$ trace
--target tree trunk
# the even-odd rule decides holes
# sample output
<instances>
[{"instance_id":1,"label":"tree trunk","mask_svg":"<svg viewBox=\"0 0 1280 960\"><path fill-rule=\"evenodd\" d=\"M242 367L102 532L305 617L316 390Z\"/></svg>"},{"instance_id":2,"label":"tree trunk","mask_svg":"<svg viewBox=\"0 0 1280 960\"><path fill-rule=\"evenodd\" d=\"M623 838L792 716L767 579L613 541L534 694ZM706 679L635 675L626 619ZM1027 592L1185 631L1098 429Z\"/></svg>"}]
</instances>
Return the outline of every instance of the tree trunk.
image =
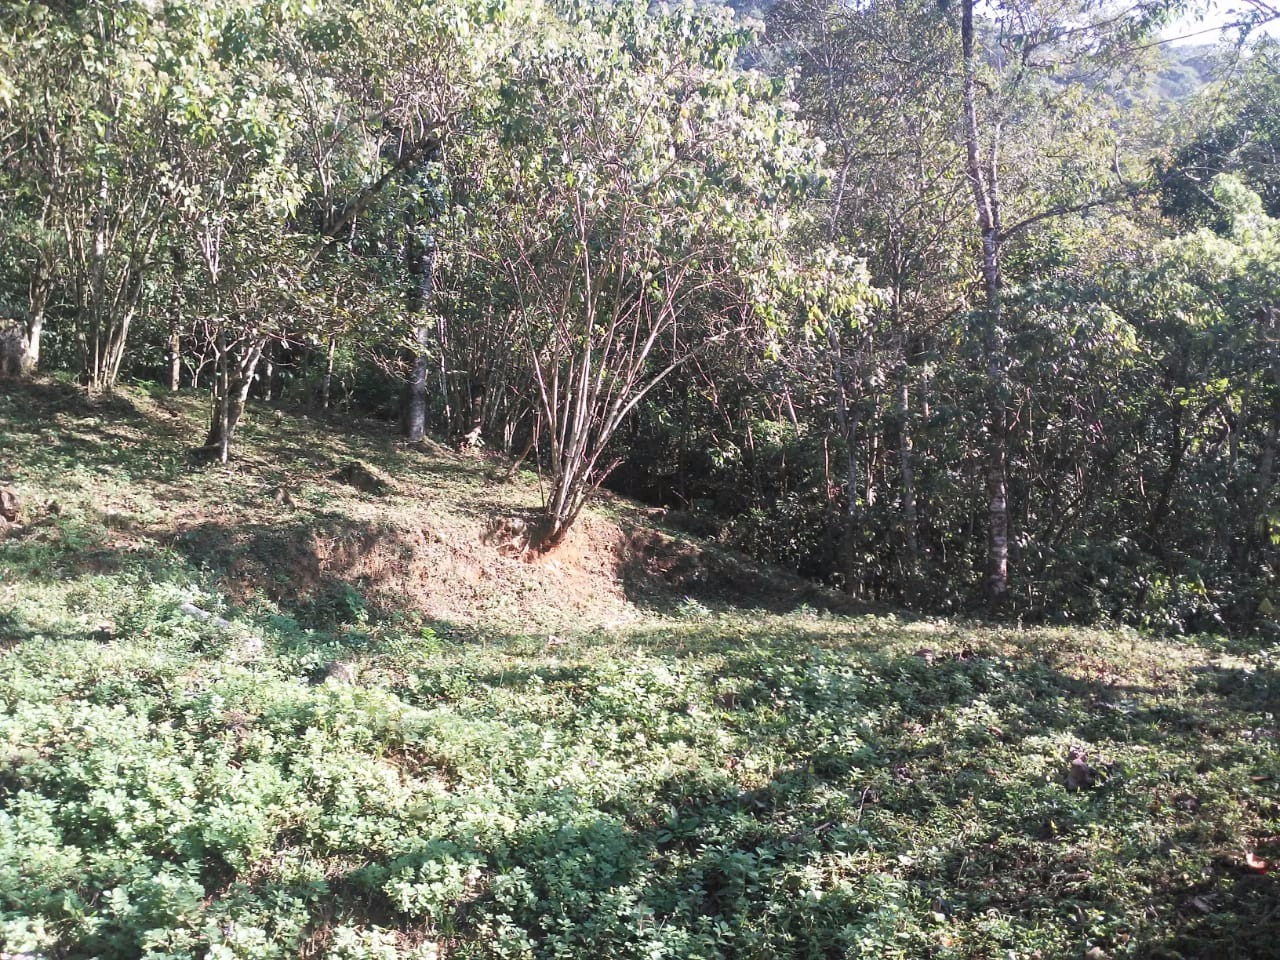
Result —
<instances>
[{"instance_id":1,"label":"tree trunk","mask_svg":"<svg viewBox=\"0 0 1280 960\"><path fill-rule=\"evenodd\" d=\"M125 354L132 321L140 311L145 290L144 278L159 228L154 222L147 227L143 247L134 250L116 278L117 284L108 284L106 273L106 235L100 227L96 229L94 238L93 275L90 291L91 303L86 307L90 318L88 338L81 336L84 355L82 379L94 389L110 391L117 383ZM81 312L86 309L82 301Z\"/></svg>"},{"instance_id":2,"label":"tree trunk","mask_svg":"<svg viewBox=\"0 0 1280 960\"><path fill-rule=\"evenodd\" d=\"M1274 392L1270 410L1270 416L1263 439L1255 474L1256 478L1255 492L1250 505L1245 542L1247 563L1258 551L1270 549L1270 504L1275 481L1277 446L1280 441L1280 357L1270 364L1271 385ZM1268 307L1265 312L1273 336L1280 327L1280 308Z\"/></svg>"},{"instance_id":3,"label":"tree trunk","mask_svg":"<svg viewBox=\"0 0 1280 960\"><path fill-rule=\"evenodd\" d=\"M412 443L423 441L426 433L426 404L428 392L428 350L430 343L430 331L425 316L430 301L435 250L433 238L429 237L423 242L411 237L406 243L406 254L410 279L407 300L408 311L413 325L413 337L416 350L411 373L404 396L402 415L402 431L405 438Z\"/></svg>"},{"instance_id":4,"label":"tree trunk","mask_svg":"<svg viewBox=\"0 0 1280 960\"><path fill-rule=\"evenodd\" d=\"M321 409L327 412L330 408L333 373L336 348L336 337L329 337L328 342L325 372L322 379L321 394Z\"/></svg>"},{"instance_id":5,"label":"tree trunk","mask_svg":"<svg viewBox=\"0 0 1280 960\"><path fill-rule=\"evenodd\" d=\"M461 442L464 448L474 447L479 443L483 432L485 402L487 390L484 382L472 382L470 389L470 401L469 405L470 413ZM423 373L424 383L426 372L424 368Z\"/></svg>"},{"instance_id":6,"label":"tree trunk","mask_svg":"<svg viewBox=\"0 0 1280 960\"><path fill-rule=\"evenodd\" d=\"M263 362L263 372L260 381L260 391L263 401L269 403L273 398L273 384L275 369L273 360L268 357L264 357Z\"/></svg>"},{"instance_id":7,"label":"tree trunk","mask_svg":"<svg viewBox=\"0 0 1280 960\"><path fill-rule=\"evenodd\" d=\"M169 391L176 393L180 390L181 368L181 334L177 321L171 321L167 346L167 359L169 367Z\"/></svg>"},{"instance_id":8,"label":"tree trunk","mask_svg":"<svg viewBox=\"0 0 1280 960\"><path fill-rule=\"evenodd\" d=\"M167 360L169 368L169 390L173 393L180 391L181 381L181 324L180 313L177 305L184 302L184 281L187 274L188 264L186 252L181 245L175 244L170 247L173 279L172 294L174 312L170 319L167 346ZM192 388L197 388L198 371L192 377Z\"/></svg>"},{"instance_id":9,"label":"tree trunk","mask_svg":"<svg viewBox=\"0 0 1280 960\"><path fill-rule=\"evenodd\" d=\"M1008 417L1006 405L1007 365L1004 355L1001 301L1001 216L998 183L999 124L994 125L983 157L984 144L977 112L977 61L975 53L974 7L977 0L961 0L961 32L963 67L963 105L965 121L966 170L974 200L982 244L982 274L984 283L983 352L985 356L988 421L986 487L988 502L985 596L992 608L1002 605L1009 595L1009 523L1007 471Z\"/></svg>"},{"instance_id":10,"label":"tree trunk","mask_svg":"<svg viewBox=\"0 0 1280 960\"><path fill-rule=\"evenodd\" d=\"M90 353L86 360L84 374L92 388L101 388L105 378L102 340L106 318L105 314L106 258L106 210L109 193L109 182L105 170L100 173L98 195L99 206L94 216L92 263L90 282Z\"/></svg>"},{"instance_id":11,"label":"tree trunk","mask_svg":"<svg viewBox=\"0 0 1280 960\"><path fill-rule=\"evenodd\" d=\"M901 364L898 386L897 411L901 484L901 495L900 499L904 541L907 554L907 577L909 584L917 575L919 567L919 555L914 480L913 444L910 421L910 405L909 366L907 352L907 341L905 333L902 337Z\"/></svg>"},{"instance_id":12,"label":"tree trunk","mask_svg":"<svg viewBox=\"0 0 1280 960\"><path fill-rule=\"evenodd\" d=\"M245 379L229 376L224 379L220 378L220 388L216 397L208 434L201 450L204 459L216 458L223 463L227 463L234 434L244 411L249 391L252 384L252 378Z\"/></svg>"},{"instance_id":13,"label":"tree trunk","mask_svg":"<svg viewBox=\"0 0 1280 960\"><path fill-rule=\"evenodd\" d=\"M118 324L112 326L109 332L105 352L104 378L101 386L107 390L112 390L118 381L132 320L136 311L136 294L134 304L129 306L123 313ZM140 288L141 276L134 278Z\"/></svg>"},{"instance_id":14,"label":"tree trunk","mask_svg":"<svg viewBox=\"0 0 1280 960\"><path fill-rule=\"evenodd\" d=\"M857 441L860 428L860 416L850 410L843 363L843 352L838 333L832 324L827 325L827 335L836 399L835 410L846 453L846 502L842 522L841 548L844 560L846 583L846 591L851 595L856 594L859 577L856 550L859 517L857 499L860 472L858 468Z\"/></svg>"},{"instance_id":15,"label":"tree trunk","mask_svg":"<svg viewBox=\"0 0 1280 960\"><path fill-rule=\"evenodd\" d=\"M29 313L26 327L25 350L22 362L22 372L27 375L35 374L39 364L43 327L49 292L49 279L43 263L38 262L30 284L28 301Z\"/></svg>"},{"instance_id":16,"label":"tree trunk","mask_svg":"<svg viewBox=\"0 0 1280 960\"><path fill-rule=\"evenodd\" d=\"M1268 507L1275 478L1275 468L1277 444L1280 437L1280 412L1273 417L1265 435L1257 469L1257 486L1251 520L1250 538L1264 543L1268 524Z\"/></svg>"},{"instance_id":17,"label":"tree trunk","mask_svg":"<svg viewBox=\"0 0 1280 960\"><path fill-rule=\"evenodd\" d=\"M217 337L218 367L209 431L203 445L194 452L198 460L216 459L223 463L228 463L231 445L237 425L243 414L258 364L267 343L266 339L249 336L242 342L240 355L233 361L224 331L219 330Z\"/></svg>"},{"instance_id":18,"label":"tree trunk","mask_svg":"<svg viewBox=\"0 0 1280 960\"><path fill-rule=\"evenodd\" d=\"M1170 370L1165 382L1172 404L1169 429L1166 466L1161 478L1157 500L1149 515L1146 527L1146 534L1154 553L1163 557L1165 553L1161 532L1170 512L1173 494L1178 482L1187 447L1185 436L1186 405L1181 392L1187 381L1188 363L1186 352L1180 349L1176 367Z\"/></svg>"}]
</instances>

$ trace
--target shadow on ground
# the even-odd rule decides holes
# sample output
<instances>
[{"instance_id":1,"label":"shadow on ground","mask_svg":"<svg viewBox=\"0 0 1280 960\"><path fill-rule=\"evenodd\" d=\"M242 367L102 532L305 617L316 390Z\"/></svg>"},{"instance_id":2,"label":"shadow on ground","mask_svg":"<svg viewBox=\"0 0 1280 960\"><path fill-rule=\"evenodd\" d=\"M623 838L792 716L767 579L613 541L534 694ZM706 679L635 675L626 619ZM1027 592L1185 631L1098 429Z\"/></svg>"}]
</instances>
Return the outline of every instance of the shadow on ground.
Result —
<instances>
[{"instance_id":1,"label":"shadow on ground","mask_svg":"<svg viewBox=\"0 0 1280 960\"><path fill-rule=\"evenodd\" d=\"M1213 672L1197 694L1153 684L1081 679L1053 666L1053 651L1031 648L1020 657L966 649L905 655L877 650L875 638L843 645L817 626L779 636L748 630L698 641L697 630L632 636L627 644L660 661L690 664L710 657L721 689L707 709L736 744L714 763L653 780L637 771L637 789L594 806L568 788L530 783L531 799L554 823L493 842L428 836L415 851L361 873L366 882L453 858L477 866L487 888L460 900L450 920L467 932L501 914L547 954L629 956L643 949L647 931L668 930L689 944L719 944L717 956L848 956L868 949L905 951L901 956L988 956L1029 934L1045 956L1079 957L1096 944L1107 956L1198 959L1280 957L1280 883L1245 866L1232 832L1245 805L1267 802L1221 794L1226 783L1248 784L1267 751L1229 751L1216 771L1206 769L1205 738L1248 736L1257 718L1255 696L1237 694L1230 671ZM555 664L473 674L473 690L508 689L514 696L557 697L573 704L572 725L583 730L628 729L629 706L604 693L617 677L567 654ZM647 706L646 735L653 745L680 742L692 705L676 696L659 711ZM1077 743L1088 747L1098 779L1079 790L1069 787L1067 748ZM751 754L794 759L762 776L742 776ZM403 923L407 918L379 894L382 922ZM1280 855L1276 837L1255 837L1261 855Z\"/></svg>"},{"instance_id":2,"label":"shadow on ground","mask_svg":"<svg viewBox=\"0 0 1280 960\"><path fill-rule=\"evenodd\" d=\"M848 615L870 612L871 608L837 592L786 572L761 566L742 555L646 527L622 523L617 574L629 599L638 606L664 613L681 612L692 606L715 610L751 610L782 614L802 610Z\"/></svg>"}]
</instances>

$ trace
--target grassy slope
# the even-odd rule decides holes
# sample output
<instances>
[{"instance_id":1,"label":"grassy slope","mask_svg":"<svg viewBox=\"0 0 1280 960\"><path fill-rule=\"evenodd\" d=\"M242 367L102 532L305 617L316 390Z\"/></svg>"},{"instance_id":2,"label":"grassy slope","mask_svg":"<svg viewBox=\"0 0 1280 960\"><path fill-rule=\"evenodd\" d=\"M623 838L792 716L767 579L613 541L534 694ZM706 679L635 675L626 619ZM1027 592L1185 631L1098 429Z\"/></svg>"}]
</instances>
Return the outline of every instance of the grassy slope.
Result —
<instances>
[{"instance_id":1,"label":"grassy slope","mask_svg":"<svg viewBox=\"0 0 1280 960\"><path fill-rule=\"evenodd\" d=\"M257 417L234 469L189 470L181 446L197 431L198 403L135 394L96 407L57 387L19 392L0 384L0 480L18 487L27 519L0 547L0 934L7 950L51 957L425 957L441 955L613 957L1081 957L1096 946L1107 956L1280 957L1280 910L1275 877L1246 869L1245 852L1278 859L1275 655L1245 644L1172 642L1098 630L1025 630L776 609L815 596L740 573L776 612L724 604L723 566L642 530L627 504L607 503L564 555L538 566L503 557L479 542L489 518L537 503L533 482L498 483L485 461L403 450L358 432L328 432L305 419ZM330 476L352 457L383 473L392 489L378 496L357 493ZM1066 790L1067 751L1081 746L1103 781L1091 790ZM229 627L182 614L184 601L221 614Z\"/></svg>"}]
</instances>

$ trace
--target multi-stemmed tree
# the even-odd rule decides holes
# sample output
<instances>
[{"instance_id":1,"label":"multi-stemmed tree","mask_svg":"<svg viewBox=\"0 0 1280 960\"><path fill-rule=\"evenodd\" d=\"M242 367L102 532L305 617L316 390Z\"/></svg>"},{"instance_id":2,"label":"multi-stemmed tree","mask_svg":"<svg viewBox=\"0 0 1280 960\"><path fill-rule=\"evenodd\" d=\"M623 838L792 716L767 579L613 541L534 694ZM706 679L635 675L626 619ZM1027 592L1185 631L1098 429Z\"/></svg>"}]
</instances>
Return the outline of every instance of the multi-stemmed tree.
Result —
<instances>
[{"instance_id":1,"label":"multi-stemmed tree","mask_svg":"<svg viewBox=\"0 0 1280 960\"><path fill-rule=\"evenodd\" d=\"M770 272L779 259L791 209L812 175L814 145L805 139L779 84L736 65L736 54L750 34L721 15L679 8L654 15L640 3L582 8L548 26L541 48L525 50L505 88L500 193L510 199L494 234L496 261L510 292L541 421L551 481L541 542L550 547L563 539L590 493L611 470L610 441L626 417L652 388L708 345L760 322L771 298Z\"/></svg>"}]
</instances>

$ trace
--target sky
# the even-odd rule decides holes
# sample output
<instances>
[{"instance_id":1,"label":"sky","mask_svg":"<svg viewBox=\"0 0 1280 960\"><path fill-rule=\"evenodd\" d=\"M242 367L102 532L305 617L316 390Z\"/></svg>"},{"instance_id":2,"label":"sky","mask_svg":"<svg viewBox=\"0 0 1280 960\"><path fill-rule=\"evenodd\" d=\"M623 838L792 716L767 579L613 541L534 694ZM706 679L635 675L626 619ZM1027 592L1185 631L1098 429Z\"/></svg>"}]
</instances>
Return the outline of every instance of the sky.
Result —
<instances>
[{"instance_id":1,"label":"sky","mask_svg":"<svg viewBox=\"0 0 1280 960\"><path fill-rule=\"evenodd\" d=\"M1202 13L1188 14L1166 27L1160 35L1167 41L1176 44L1211 43L1216 41L1224 27L1239 20L1243 12L1250 9L1249 5L1238 0L1212 0L1208 3L1200 3L1195 5ZM1262 28L1262 32L1280 38L1280 17ZM1274 5L1280 10L1280 1Z\"/></svg>"}]
</instances>

